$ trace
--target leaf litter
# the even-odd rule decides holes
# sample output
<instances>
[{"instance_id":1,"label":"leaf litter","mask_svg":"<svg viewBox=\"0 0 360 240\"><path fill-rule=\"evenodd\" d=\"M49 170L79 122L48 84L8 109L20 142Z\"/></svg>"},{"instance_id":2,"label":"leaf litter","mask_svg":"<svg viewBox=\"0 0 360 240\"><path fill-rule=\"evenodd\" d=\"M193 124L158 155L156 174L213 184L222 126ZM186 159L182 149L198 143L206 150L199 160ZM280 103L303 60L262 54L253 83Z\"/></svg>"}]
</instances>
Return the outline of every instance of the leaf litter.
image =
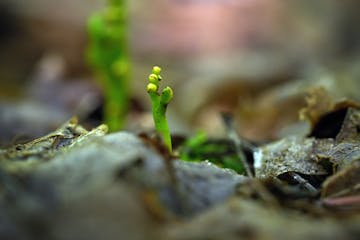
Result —
<instances>
[{"instance_id":1,"label":"leaf litter","mask_svg":"<svg viewBox=\"0 0 360 240\"><path fill-rule=\"evenodd\" d=\"M182 161L177 154L182 145L170 156L162 143L146 134L136 135L124 132L107 135L105 125L88 131L73 119L48 135L25 144L21 144L0 150L0 210L2 225L0 236L15 239L69 239L73 236L90 239L99 239L98 231L102 229L107 239L206 239L277 239L281 237L292 239L355 239L360 232L360 110L359 104L349 101L333 102L323 89L317 88L310 91L306 101L308 106L300 111L301 118L309 122L310 130L307 135L291 136L265 144L251 143L239 136L229 114L225 122L229 139L211 142L211 148L205 144L207 151L197 149L196 162ZM219 149L223 149L224 143L228 143L230 147L225 151L237 156L236 169L232 169L233 165L222 164ZM40 233L35 231L34 222L44 230ZM191 144L186 147L199 148L204 143ZM233 170L240 169L238 164L242 165L244 176ZM88 229L90 221L97 227ZM207 158L216 163L212 164Z\"/></svg>"}]
</instances>

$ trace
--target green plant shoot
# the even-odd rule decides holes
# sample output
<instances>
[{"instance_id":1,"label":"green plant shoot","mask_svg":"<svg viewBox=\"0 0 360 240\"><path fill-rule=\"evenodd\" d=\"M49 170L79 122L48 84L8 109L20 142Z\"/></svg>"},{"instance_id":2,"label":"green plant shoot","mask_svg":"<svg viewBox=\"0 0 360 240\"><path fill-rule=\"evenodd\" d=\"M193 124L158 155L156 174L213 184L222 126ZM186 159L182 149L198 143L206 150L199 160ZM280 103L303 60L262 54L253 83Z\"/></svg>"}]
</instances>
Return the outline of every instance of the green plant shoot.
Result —
<instances>
[{"instance_id":1,"label":"green plant shoot","mask_svg":"<svg viewBox=\"0 0 360 240\"><path fill-rule=\"evenodd\" d=\"M124 126L129 104L129 81L130 63L128 51L127 30L127 13L126 0L108 0L107 6L103 11L93 14L88 20L88 25L89 45L87 51L87 60L92 67L103 88L104 94L104 116L105 122L108 126L110 131L115 131L120 129Z\"/></svg>"},{"instance_id":2,"label":"green plant shoot","mask_svg":"<svg viewBox=\"0 0 360 240\"><path fill-rule=\"evenodd\" d=\"M180 148L180 158L185 161L196 162L208 161L222 168L232 169L233 170L240 174L245 174L245 169L243 165L241 160L236 152L235 146L225 139L209 139L204 132L199 132L194 136L188 139Z\"/></svg>"},{"instance_id":3,"label":"green plant shoot","mask_svg":"<svg viewBox=\"0 0 360 240\"><path fill-rule=\"evenodd\" d=\"M170 133L166 116L166 110L169 103L173 97L173 90L169 86L165 87L159 94L159 83L162 79L160 73L162 68L155 66L152 70L152 74L150 74L148 78L149 82L147 85L147 91L151 99L153 117L156 131L162 139L164 143L170 152L172 152L172 146Z\"/></svg>"}]
</instances>

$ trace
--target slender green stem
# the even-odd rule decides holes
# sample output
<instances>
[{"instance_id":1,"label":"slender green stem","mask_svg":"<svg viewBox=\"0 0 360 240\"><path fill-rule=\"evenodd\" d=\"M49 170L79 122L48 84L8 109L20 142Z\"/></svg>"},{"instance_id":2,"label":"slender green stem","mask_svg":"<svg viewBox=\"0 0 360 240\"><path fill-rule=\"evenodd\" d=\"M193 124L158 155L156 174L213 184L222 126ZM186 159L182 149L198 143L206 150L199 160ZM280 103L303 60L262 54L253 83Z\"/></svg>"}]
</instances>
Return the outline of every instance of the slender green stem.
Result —
<instances>
[{"instance_id":1,"label":"slender green stem","mask_svg":"<svg viewBox=\"0 0 360 240\"><path fill-rule=\"evenodd\" d=\"M150 96L152 100L152 110L155 127L158 133L161 137L164 143L168 148L171 153L172 149L172 146L171 137L169 133L169 129L168 124L166 117L166 112L167 104L161 104L160 101L160 96L156 93L151 93Z\"/></svg>"}]
</instances>

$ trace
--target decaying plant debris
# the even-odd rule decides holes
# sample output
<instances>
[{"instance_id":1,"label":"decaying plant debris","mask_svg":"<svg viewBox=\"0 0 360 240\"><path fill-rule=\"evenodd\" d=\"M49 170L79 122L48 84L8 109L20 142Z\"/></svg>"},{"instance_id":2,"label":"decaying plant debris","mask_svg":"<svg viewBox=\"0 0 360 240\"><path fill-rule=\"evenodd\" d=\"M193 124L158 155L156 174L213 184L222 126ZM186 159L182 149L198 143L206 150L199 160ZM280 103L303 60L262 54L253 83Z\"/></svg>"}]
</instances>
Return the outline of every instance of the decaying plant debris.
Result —
<instances>
[{"instance_id":1,"label":"decaying plant debris","mask_svg":"<svg viewBox=\"0 0 360 240\"><path fill-rule=\"evenodd\" d=\"M74 118L48 135L28 143L0 150L0 239L239 239L355 239L360 233L360 109L357 104L348 102L336 103L314 103L322 100L313 98L308 103L308 108L301 111L302 116L310 120L311 130L307 136L292 136L269 143L251 147L254 156L248 155L249 149L240 142L234 144L243 149L246 154L240 154L249 165L249 171L254 172L254 177L243 176L230 169L221 168L207 161L199 162L187 162L168 156L159 142L145 135L139 136L125 132L106 134L107 129L104 125L87 132Z\"/></svg>"}]
</instances>

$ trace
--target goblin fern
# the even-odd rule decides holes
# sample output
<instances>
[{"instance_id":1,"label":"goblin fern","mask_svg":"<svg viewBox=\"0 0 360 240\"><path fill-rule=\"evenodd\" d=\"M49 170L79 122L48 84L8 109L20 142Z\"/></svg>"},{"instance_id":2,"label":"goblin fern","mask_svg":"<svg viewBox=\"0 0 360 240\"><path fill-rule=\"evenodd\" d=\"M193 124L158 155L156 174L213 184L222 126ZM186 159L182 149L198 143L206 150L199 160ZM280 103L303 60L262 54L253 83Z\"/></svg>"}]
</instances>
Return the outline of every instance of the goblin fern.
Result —
<instances>
[{"instance_id":1,"label":"goblin fern","mask_svg":"<svg viewBox=\"0 0 360 240\"><path fill-rule=\"evenodd\" d=\"M87 60L92 67L103 88L105 100L104 105L104 116L105 122L108 126L110 131L118 130L124 126L129 104L129 76L130 64L128 51L127 32L127 15L126 0L108 0L107 6L103 11L95 13L88 19L88 33L90 42L87 53Z\"/></svg>"},{"instance_id":2,"label":"goblin fern","mask_svg":"<svg viewBox=\"0 0 360 240\"><path fill-rule=\"evenodd\" d=\"M148 78L149 82L147 85L147 91L151 99L152 106L152 110L155 128L159 135L170 152L172 151L172 146L170 133L166 116L166 112L167 106L173 97L173 91L169 86L165 87L159 94L159 83L162 79L160 73L162 68L155 66L152 71Z\"/></svg>"}]
</instances>

